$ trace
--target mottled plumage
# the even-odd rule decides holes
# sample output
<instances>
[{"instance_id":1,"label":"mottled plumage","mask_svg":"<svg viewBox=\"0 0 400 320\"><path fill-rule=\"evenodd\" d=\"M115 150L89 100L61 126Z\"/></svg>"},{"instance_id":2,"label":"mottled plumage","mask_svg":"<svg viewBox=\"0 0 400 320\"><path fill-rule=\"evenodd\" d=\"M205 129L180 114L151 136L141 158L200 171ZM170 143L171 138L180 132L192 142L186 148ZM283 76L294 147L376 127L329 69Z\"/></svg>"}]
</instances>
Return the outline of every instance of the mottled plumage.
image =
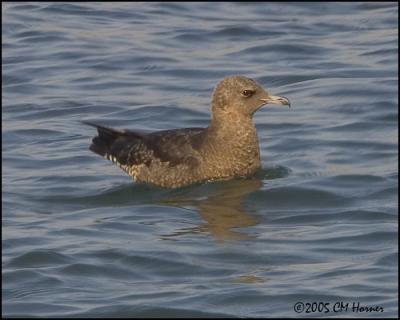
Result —
<instances>
[{"instance_id":1,"label":"mottled plumage","mask_svg":"<svg viewBox=\"0 0 400 320\"><path fill-rule=\"evenodd\" d=\"M128 130L117 130L85 121L85 123L96 127L98 131L98 136L94 137L89 149L116 164L131 176L135 181L149 183L164 187L175 188L198 182L217 179L225 179L237 176L248 176L255 172L260 166L260 156L256 129L252 120L253 113L266 103L290 104L286 98L275 96L271 96L254 80L241 76L230 76L222 80L214 90L211 109L212 113L211 122L207 128L187 128L171 130L164 130L146 134Z\"/></svg>"}]
</instances>

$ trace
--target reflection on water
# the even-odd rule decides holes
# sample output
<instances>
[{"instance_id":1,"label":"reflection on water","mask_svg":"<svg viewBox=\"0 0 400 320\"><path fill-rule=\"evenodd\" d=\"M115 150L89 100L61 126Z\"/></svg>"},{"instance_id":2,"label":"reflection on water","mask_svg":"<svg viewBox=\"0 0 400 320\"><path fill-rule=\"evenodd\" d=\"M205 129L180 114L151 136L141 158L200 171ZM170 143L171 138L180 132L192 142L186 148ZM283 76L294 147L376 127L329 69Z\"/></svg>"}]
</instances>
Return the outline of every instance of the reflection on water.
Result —
<instances>
[{"instance_id":1,"label":"reflection on water","mask_svg":"<svg viewBox=\"0 0 400 320\"><path fill-rule=\"evenodd\" d=\"M189 194L180 195L162 203L167 205L179 207L191 207L196 209L204 221L198 226L190 228L183 228L178 230L172 234L164 236L164 238L169 238L192 233L201 233L206 232L212 235L217 241L232 240L240 240L252 238L253 236L243 231L237 231L232 229L254 226L258 223L257 218L247 212L243 200L246 195L257 190L262 186L262 182L258 179L257 178L242 180L232 180L214 184L214 188L207 189L213 193L201 199L191 199Z\"/></svg>"},{"instance_id":2,"label":"reflection on water","mask_svg":"<svg viewBox=\"0 0 400 320\"><path fill-rule=\"evenodd\" d=\"M70 318L132 317L143 318L253 317L292 318L298 316L293 309L295 301L359 301L370 305L383 304L384 313L343 313L330 315L357 317L373 316L394 317L398 314L397 260L398 210L398 97L398 6L396 2L288 3L220 2L216 5L210 3L154 2L24 2L6 2L3 34L3 135L4 200L3 231L3 313L9 317ZM216 83L229 74L243 74L256 79L271 91L288 96L295 105L289 112L278 107L262 108L255 116L262 160L268 167L256 174L257 180L238 180L195 185L179 190L165 190L135 183L118 168L91 153L88 149L93 131L79 123L80 119L97 120L111 126L151 131L209 125L210 95ZM160 235L173 240L160 242Z\"/></svg>"},{"instance_id":3,"label":"reflection on water","mask_svg":"<svg viewBox=\"0 0 400 320\"><path fill-rule=\"evenodd\" d=\"M231 280L229 281L232 283L243 283L247 284L264 283L266 280L262 277L251 274L244 274L246 275L242 275Z\"/></svg>"}]
</instances>

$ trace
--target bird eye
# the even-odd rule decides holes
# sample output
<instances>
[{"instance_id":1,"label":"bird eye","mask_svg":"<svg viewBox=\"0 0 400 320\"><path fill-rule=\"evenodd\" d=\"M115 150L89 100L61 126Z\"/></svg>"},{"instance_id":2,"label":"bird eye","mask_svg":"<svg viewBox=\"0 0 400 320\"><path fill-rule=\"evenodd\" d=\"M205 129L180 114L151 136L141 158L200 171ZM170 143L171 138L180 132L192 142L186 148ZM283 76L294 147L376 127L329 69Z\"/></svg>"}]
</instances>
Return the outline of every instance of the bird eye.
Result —
<instances>
[{"instance_id":1,"label":"bird eye","mask_svg":"<svg viewBox=\"0 0 400 320\"><path fill-rule=\"evenodd\" d=\"M254 90L244 90L242 93L242 94L244 97L248 97L252 96L255 92Z\"/></svg>"}]
</instances>

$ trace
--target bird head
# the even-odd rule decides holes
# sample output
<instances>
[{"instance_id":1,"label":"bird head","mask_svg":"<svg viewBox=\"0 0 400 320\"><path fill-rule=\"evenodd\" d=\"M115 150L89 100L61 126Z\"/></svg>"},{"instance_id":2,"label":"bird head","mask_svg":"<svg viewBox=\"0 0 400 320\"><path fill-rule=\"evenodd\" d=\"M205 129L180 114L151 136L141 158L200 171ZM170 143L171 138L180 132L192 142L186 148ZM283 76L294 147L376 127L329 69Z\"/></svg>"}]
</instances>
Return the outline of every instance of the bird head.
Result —
<instances>
[{"instance_id":1,"label":"bird head","mask_svg":"<svg viewBox=\"0 0 400 320\"><path fill-rule=\"evenodd\" d=\"M212 101L212 110L213 114L225 114L223 113L234 114L240 116L247 116L251 117L261 106L268 104L273 104L288 105L290 108L290 103L288 99L284 97L271 95L258 83L254 80L243 76L230 76L226 77L218 83L214 91Z\"/></svg>"}]
</instances>

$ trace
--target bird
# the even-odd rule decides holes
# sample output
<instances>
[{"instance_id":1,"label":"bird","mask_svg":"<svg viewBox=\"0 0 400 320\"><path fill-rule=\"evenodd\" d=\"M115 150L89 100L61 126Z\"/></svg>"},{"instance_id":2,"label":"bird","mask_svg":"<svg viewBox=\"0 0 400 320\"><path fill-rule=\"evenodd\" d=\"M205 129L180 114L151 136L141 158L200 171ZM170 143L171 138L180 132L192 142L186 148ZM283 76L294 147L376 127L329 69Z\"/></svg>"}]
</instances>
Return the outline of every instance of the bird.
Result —
<instances>
[{"instance_id":1,"label":"bird","mask_svg":"<svg viewBox=\"0 0 400 320\"><path fill-rule=\"evenodd\" d=\"M207 127L183 128L164 130L147 133L126 129L116 129L94 123L90 121L82 121L86 124L95 127L98 133L93 139L89 149L118 166L138 183L143 183L165 188L178 188L198 183L251 176L261 167L259 143L256 128L253 122L253 114L266 104L291 105L287 97L270 95L256 80L240 75L224 77L216 86L213 92L211 102L211 121Z\"/></svg>"}]
</instances>

